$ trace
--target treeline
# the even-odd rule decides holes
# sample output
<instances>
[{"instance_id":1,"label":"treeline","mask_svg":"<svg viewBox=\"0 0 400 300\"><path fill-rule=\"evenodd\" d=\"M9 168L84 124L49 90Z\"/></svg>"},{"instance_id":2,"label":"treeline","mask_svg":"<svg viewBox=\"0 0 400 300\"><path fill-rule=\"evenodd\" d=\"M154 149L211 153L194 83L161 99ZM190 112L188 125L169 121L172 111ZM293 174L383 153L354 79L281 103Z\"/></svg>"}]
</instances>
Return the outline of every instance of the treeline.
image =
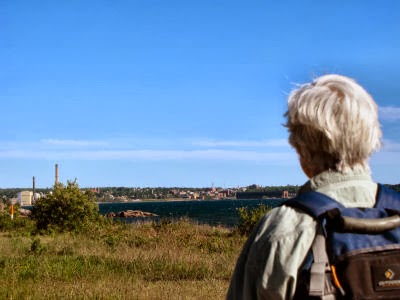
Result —
<instances>
[{"instance_id":1,"label":"treeline","mask_svg":"<svg viewBox=\"0 0 400 300\"><path fill-rule=\"evenodd\" d=\"M218 190L230 190L234 193L238 192L255 193L261 193L268 197L281 197L284 190L289 192L288 193L292 195L297 193L301 186L297 185L273 186L260 186L254 184L246 187L225 189L220 187L208 188L175 187L146 187L142 188L132 187L113 187L89 188L83 188L83 190L94 190L97 200L100 201L108 199L111 195L114 197L126 197L132 199L160 199L179 198L179 192L188 192L199 193L213 189ZM18 192L26 190L32 190L32 188L8 188L6 189L0 189L0 198L7 199L17 197ZM52 190L52 188L37 188L35 192L46 194ZM400 184L385 184L389 187L400 192Z\"/></svg>"},{"instance_id":2,"label":"treeline","mask_svg":"<svg viewBox=\"0 0 400 300\"><path fill-rule=\"evenodd\" d=\"M301 186L296 185L276 186L271 186L261 187L256 185L252 185L247 187L246 192L255 192L264 193L268 196L271 197L279 197L281 196L283 191L287 190L289 194L297 194L297 193L301 187ZM400 184L384 184L394 190L400 192Z\"/></svg>"},{"instance_id":3,"label":"treeline","mask_svg":"<svg viewBox=\"0 0 400 300\"><path fill-rule=\"evenodd\" d=\"M27 191L32 191L32 187L28 188L11 188L1 189L0 187L0 197L2 198L6 198L8 199L17 197L17 196L19 192L29 190ZM40 188L35 190L36 193L41 193L46 194L52 190L52 188Z\"/></svg>"},{"instance_id":4,"label":"treeline","mask_svg":"<svg viewBox=\"0 0 400 300\"><path fill-rule=\"evenodd\" d=\"M203 191L209 190L209 188L193 188L171 187L147 187L141 188L119 187L104 187L96 189L96 194L98 201L109 201L111 195L115 198L125 197L131 199L164 199L179 198L180 192L188 192L199 193Z\"/></svg>"},{"instance_id":5,"label":"treeline","mask_svg":"<svg viewBox=\"0 0 400 300\"><path fill-rule=\"evenodd\" d=\"M385 185L393 189L394 190L398 191L399 193L400 191L400 184L395 184L393 185L387 184Z\"/></svg>"},{"instance_id":6,"label":"treeline","mask_svg":"<svg viewBox=\"0 0 400 300\"><path fill-rule=\"evenodd\" d=\"M289 194L297 194L301 186L297 185L274 186L269 186L261 187L256 185L252 185L247 187L246 192L253 193L262 193L266 195L268 197L281 197L283 192L284 191L288 191Z\"/></svg>"},{"instance_id":7,"label":"treeline","mask_svg":"<svg viewBox=\"0 0 400 300\"><path fill-rule=\"evenodd\" d=\"M217 187L209 188L207 187L203 188L181 187L145 187L141 188L133 187L112 187L90 188L84 188L81 190L93 190L98 201L110 201L110 197L118 198L121 197L125 197L131 199L162 199L179 198L181 193L184 192L198 193L199 194L213 190L218 191L230 190L233 197L238 192L260 192L264 193L269 197L280 197L283 191L287 190L291 194L297 193L300 187L296 185L296 186L289 185L283 186L268 186L262 187L254 184L249 186L236 188L227 188ZM7 198L12 198L17 197L18 192L26 190L32 190L32 188L12 188L8 189L0 189L0 197ZM46 194L53 189L47 188L45 189L36 189L36 192Z\"/></svg>"}]
</instances>

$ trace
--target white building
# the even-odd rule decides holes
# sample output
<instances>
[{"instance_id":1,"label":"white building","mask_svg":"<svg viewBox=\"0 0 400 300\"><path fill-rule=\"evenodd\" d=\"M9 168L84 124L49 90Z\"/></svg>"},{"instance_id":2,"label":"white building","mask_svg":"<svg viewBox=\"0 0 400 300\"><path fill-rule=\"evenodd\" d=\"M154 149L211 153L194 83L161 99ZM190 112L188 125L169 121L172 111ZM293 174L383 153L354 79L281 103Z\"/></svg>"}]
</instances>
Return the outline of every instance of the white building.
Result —
<instances>
[{"instance_id":1,"label":"white building","mask_svg":"<svg viewBox=\"0 0 400 300\"><path fill-rule=\"evenodd\" d=\"M18 203L22 206L28 206L32 205L33 192L31 191L22 191L18 193Z\"/></svg>"}]
</instances>

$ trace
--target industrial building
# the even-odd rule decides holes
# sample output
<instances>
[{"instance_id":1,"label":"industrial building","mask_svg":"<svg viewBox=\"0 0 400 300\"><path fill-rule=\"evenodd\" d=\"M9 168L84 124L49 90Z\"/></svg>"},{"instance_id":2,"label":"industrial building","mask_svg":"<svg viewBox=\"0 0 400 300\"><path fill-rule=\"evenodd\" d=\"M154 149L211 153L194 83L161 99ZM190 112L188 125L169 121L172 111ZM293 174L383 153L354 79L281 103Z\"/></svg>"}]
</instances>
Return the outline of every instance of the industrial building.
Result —
<instances>
[{"instance_id":1,"label":"industrial building","mask_svg":"<svg viewBox=\"0 0 400 300\"><path fill-rule=\"evenodd\" d=\"M32 205L33 193L32 191L22 191L18 193L18 203L22 206L28 206Z\"/></svg>"}]
</instances>

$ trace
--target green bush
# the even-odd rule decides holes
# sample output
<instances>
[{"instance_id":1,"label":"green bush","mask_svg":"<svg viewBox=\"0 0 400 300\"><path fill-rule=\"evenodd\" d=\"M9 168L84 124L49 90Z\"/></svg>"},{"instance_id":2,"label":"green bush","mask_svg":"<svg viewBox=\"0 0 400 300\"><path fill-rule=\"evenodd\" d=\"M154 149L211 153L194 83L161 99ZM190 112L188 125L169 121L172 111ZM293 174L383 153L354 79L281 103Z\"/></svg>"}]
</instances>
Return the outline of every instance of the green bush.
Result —
<instances>
[{"instance_id":1,"label":"green bush","mask_svg":"<svg viewBox=\"0 0 400 300\"><path fill-rule=\"evenodd\" d=\"M76 181L68 181L66 187L62 184L56 184L53 191L45 196L36 201L32 209L31 218L36 221L36 227L38 231L58 231L62 232L67 231L82 231L82 230L90 227L93 223L99 219L98 206L95 202L95 195L90 191L81 191Z\"/></svg>"},{"instance_id":2,"label":"green bush","mask_svg":"<svg viewBox=\"0 0 400 300\"><path fill-rule=\"evenodd\" d=\"M245 207L238 208L239 218L239 222L238 229L241 234L243 234L248 235L253 229L258 222L271 208L263 204L262 204L257 207L252 209Z\"/></svg>"},{"instance_id":3,"label":"green bush","mask_svg":"<svg viewBox=\"0 0 400 300\"><path fill-rule=\"evenodd\" d=\"M2 211L0 211L0 231L20 231L25 232L23 231L29 232L32 228L32 221L30 220L26 217L20 215L19 210L20 207L19 204L14 205L14 215L13 219L11 219L10 212L10 203L6 203Z\"/></svg>"}]
</instances>

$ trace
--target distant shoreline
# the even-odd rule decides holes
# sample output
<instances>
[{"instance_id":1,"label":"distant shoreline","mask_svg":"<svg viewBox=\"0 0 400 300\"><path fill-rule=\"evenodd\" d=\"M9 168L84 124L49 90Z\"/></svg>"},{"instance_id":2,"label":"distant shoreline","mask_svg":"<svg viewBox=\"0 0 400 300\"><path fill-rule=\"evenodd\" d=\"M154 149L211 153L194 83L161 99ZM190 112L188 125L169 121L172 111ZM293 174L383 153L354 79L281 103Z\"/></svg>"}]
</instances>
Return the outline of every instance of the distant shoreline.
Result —
<instances>
[{"instance_id":1,"label":"distant shoreline","mask_svg":"<svg viewBox=\"0 0 400 300\"><path fill-rule=\"evenodd\" d=\"M106 202L98 201L95 203L99 204L103 204L124 203L132 203L151 202L176 202L195 201L200 201L227 200L232 200L232 198L227 198L225 199L181 199L145 199L126 201L110 201Z\"/></svg>"},{"instance_id":2,"label":"distant shoreline","mask_svg":"<svg viewBox=\"0 0 400 300\"><path fill-rule=\"evenodd\" d=\"M197 202L205 201L209 201L230 200L270 200L283 199L280 197L270 197L266 198L254 198L242 199L232 198L212 199L145 199L129 201L110 201L104 202L100 201L96 201L97 204L103 204L132 203L156 202L180 202L199 201Z\"/></svg>"}]
</instances>

